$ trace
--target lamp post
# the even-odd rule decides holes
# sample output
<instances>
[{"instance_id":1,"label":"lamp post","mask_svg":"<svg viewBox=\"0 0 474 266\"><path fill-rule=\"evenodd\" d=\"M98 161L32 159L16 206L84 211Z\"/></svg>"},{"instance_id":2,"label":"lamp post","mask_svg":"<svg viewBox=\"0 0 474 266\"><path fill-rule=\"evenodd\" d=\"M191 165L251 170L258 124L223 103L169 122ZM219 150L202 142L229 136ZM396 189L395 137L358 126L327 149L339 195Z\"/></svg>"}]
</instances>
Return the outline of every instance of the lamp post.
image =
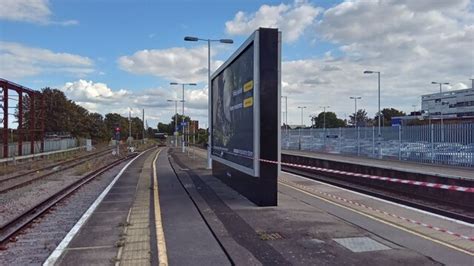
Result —
<instances>
[{"instance_id":1,"label":"lamp post","mask_svg":"<svg viewBox=\"0 0 474 266\"><path fill-rule=\"evenodd\" d=\"M184 154L185 150L185 142L184 138L185 132L185 124L184 104L185 100L184 93L184 89L185 85L194 86L196 86L196 83L183 83L171 82L170 85L182 85L182 98L181 103L182 101L182 108L183 122L182 135L182 151Z\"/></svg>"},{"instance_id":2,"label":"lamp post","mask_svg":"<svg viewBox=\"0 0 474 266\"><path fill-rule=\"evenodd\" d=\"M304 127L303 120L303 112L305 108L308 108L305 106L298 106L297 108L301 109L301 125L299 131L299 150L301 150L301 132L303 125Z\"/></svg>"},{"instance_id":3,"label":"lamp post","mask_svg":"<svg viewBox=\"0 0 474 266\"><path fill-rule=\"evenodd\" d=\"M330 108L330 106L320 106L320 108L323 108L323 129L326 130L326 118L325 120L326 114L326 108Z\"/></svg>"},{"instance_id":4,"label":"lamp post","mask_svg":"<svg viewBox=\"0 0 474 266\"><path fill-rule=\"evenodd\" d=\"M282 96L280 97L285 99L285 130L287 141L287 147L288 145L289 140L288 129L288 119L287 121L288 116L287 101L288 97L286 96Z\"/></svg>"},{"instance_id":5,"label":"lamp post","mask_svg":"<svg viewBox=\"0 0 474 266\"><path fill-rule=\"evenodd\" d=\"M131 117L131 107L129 110L129 119L128 117L129 121L129 134L128 141L130 147L131 144L131 122L132 124Z\"/></svg>"},{"instance_id":6,"label":"lamp post","mask_svg":"<svg viewBox=\"0 0 474 266\"><path fill-rule=\"evenodd\" d=\"M439 84L440 90L440 95L442 92L442 85L448 85L451 83L445 82L437 82L433 81L430 83L435 84Z\"/></svg>"},{"instance_id":7,"label":"lamp post","mask_svg":"<svg viewBox=\"0 0 474 266\"><path fill-rule=\"evenodd\" d=\"M175 146L176 148L178 144L177 143L177 115L178 117L177 108L177 104L179 100L172 100L168 99L167 102L174 102L175 104L175 125L174 132L175 142Z\"/></svg>"},{"instance_id":8,"label":"lamp post","mask_svg":"<svg viewBox=\"0 0 474 266\"><path fill-rule=\"evenodd\" d=\"M442 100L442 85L449 85L449 83L447 82L438 82L432 81L431 84L439 84L440 90L441 107L440 108L440 115L441 133L441 141L444 141L444 129L443 112L443 108L445 103L448 103L443 101Z\"/></svg>"},{"instance_id":9,"label":"lamp post","mask_svg":"<svg viewBox=\"0 0 474 266\"><path fill-rule=\"evenodd\" d=\"M208 163L207 167L208 169L212 169L211 151L211 132L212 128L211 107L212 103L211 102L211 82L210 78L211 74L210 65L210 46L211 42L218 42L223 43L230 44L234 43L232 39L215 39L217 40L209 39L204 39L196 37L188 36L184 37L185 42L186 41L191 41L195 42L200 41L206 41L208 45L208 123L209 131L207 153L207 159Z\"/></svg>"},{"instance_id":10,"label":"lamp post","mask_svg":"<svg viewBox=\"0 0 474 266\"><path fill-rule=\"evenodd\" d=\"M367 74L372 74L377 73L378 79L378 120L378 138L379 154L379 158L382 158L381 139L381 116L380 103L381 99L380 92L380 71L373 71L367 70L362 73Z\"/></svg>"},{"instance_id":11,"label":"lamp post","mask_svg":"<svg viewBox=\"0 0 474 266\"><path fill-rule=\"evenodd\" d=\"M354 100L355 107L354 111L355 109L354 114L354 127L357 127L357 100L363 98L360 96L352 96L349 98Z\"/></svg>"}]
</instances>

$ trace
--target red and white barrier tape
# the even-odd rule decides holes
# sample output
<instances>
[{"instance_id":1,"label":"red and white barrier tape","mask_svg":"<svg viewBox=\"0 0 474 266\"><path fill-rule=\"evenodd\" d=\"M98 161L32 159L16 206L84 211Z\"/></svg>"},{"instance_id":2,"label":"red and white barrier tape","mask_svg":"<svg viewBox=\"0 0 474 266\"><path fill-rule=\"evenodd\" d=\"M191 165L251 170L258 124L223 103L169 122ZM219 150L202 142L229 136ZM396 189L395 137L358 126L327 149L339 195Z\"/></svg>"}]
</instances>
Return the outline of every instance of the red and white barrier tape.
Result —
<instances>
[{"instance_id":1,"label":"red and white barrier tape","mask_svg":"<svg viewBox=\"0 0 474 266\"><path fill-rule=\"evenodd\" d=\"M446 229L431 225L420 222L412 219L401 216L384 211L350 200L337 196L333 195L329 193L320 191L303 185L297 184L288 180L282 178L283 182L289 184L296 186L304 190L310 190L313 192L324 195L331 198L343 201L347 203L355 205L361 207L386 215L399 219L403 220L410 223L419 225L428 228L444 233L460 238L471 241L474 241L474 236L467 236L457 233L451 231Z\"/></svg>"},{"instance_id":2,"label":"red and white barrier tape","mask_svg":"<svg viewBox=\"0 0 474 266\"><path fill-rule=\"evenodd\" d=\"M281 162L281 165L313 170L321 172L337 174L352 176L384 181L397 183L408 184L417 186L421 186L440 189L451 190L461 192L474 193L474 187L466 187L427 182L411 180L402 179L372 175L343 171L324 168L305 165L289 163ZM278 162L264 159L260 159L260 161L268 163L279 164Z\"/></svg>"}]
</instances>

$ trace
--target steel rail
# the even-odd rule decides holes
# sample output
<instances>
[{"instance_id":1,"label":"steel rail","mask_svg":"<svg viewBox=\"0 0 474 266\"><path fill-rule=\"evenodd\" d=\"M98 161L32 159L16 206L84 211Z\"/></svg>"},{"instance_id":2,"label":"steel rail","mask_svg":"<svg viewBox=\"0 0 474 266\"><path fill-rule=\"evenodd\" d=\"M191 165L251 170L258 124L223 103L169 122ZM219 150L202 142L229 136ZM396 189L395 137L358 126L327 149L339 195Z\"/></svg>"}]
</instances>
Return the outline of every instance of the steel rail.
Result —
<instances>
[{"instance_id":1,"label":"steel rail","mask_svg":"<svg viewBox=\"0 0 474 266\"><path fill-rule=\"evenodd\" d=\"M12 186L0 189L0 194L5 193L8 191L25 186L33 182L38 180L49 176L64 170L70 169L86 162L97 158L106 155L111 150L106 150L100 152L83 156L62 162L57 164L34 170L1 180L0 179L0 184L16 179L21 178L30 174L34 174L35 172L44 170L53 169L56 167L72 163L72 164L50 172L41 175L16 184Z\"/></svg>"},{"instance_id":2,"label":"steel rail","mask_svg":"<svg viewBox=\"0 0 474 266\"><path fill-rule=\"evenodd\" d=\"M59 163L54 164L40 168L21 173L7 178L1 179L0 180L0 184L7 181L27 175L32 174L33 174L38 171L42 171L50 169L72 162L76 160L85 158L96 155L102 153L106 151L110 151L112 149L107 149L105 150L99 151L91 154L87 154L74 158L59 162Z\"/></svg>"},{"instance_id":3,"label":"steel rail","mask_svg":"<svg viewBox=\"0 0 474 266\"><path fill-rule=\"evenodd\" d=\"M10 241L14 240L14 236L27 226L33 222L33 221L41 216L54 206L75 192L86 184L102 174L106 171L119 164L136 156L138 154L134 154L123 158L119 159L88 174L71 184L63 188L51 196L37 204L31 208L14 217L14 218L0 226L0 249L4 249L3 245Z\"/></svg>"}]
</instances>

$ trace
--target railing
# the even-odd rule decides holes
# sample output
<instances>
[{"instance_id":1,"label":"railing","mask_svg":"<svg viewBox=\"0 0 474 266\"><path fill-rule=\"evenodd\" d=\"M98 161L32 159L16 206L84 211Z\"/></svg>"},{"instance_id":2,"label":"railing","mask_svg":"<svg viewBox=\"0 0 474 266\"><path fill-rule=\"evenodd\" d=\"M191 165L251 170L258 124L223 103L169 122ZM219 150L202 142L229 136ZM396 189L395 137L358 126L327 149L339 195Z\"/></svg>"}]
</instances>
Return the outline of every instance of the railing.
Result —
<instances>
[{"instance_id":1,"label":"railing","mask_svg":"<svg viewBox=\"0 0 474 266\"><path fill-rule=\"evenodd\" d=\"M44 141L44 152L56 151L61 150L65 150L79 146L78 140L74 138L67 138L69 139L47 140ZM8 157L13 157L18 156L18 143L14 142L15 143L9 143L9 152ZM31 149L30 142L25 140L22 144L22 155L28 155L32 154ZM34 141L34 153L41 153L41 141ZM3 158L3 151L4 150L0 149L0 158Z\"/></svg>"},{"instance_id":2,"label":"railing","mask_svg":"<svg viewBox=\"0 0 474 266\"><path fill-rule=\"evenodd\" d=\"M381 128L381 133L379 138L377 127L337 128L323 129L319 128L288 130L282 129L282 149L291 149L353 155L374 158L386 158L436 164L474 167L474 123L467 124L457 124L385 127Z\"/></svg>"}]
</instances>

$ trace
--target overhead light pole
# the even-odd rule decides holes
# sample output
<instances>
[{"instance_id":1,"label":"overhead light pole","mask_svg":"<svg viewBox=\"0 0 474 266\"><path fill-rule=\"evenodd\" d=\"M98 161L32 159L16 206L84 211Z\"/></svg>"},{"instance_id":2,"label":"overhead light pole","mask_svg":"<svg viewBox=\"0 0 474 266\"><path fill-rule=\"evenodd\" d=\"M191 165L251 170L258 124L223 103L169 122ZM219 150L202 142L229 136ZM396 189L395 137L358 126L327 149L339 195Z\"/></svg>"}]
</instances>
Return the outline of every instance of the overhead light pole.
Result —
<instances>
[{"instance_id":1,"label":"overhead light pole","mask_svg":"<svg viewBox=\"0 0 474 266\"><path fill-rule=\"evenodd\" d=\"M323 129L326 130L326 108L330 108L330 106L320 106L320 108L323 108Z\"/></svg>"},{"instance_id":2,"label":"overhead light pole","mask_svg":"<svg viewBox=\"0 0 474 266\"><path fill-rule=\"evenodd\" d=\"M305 106L298 106L297 108L301 109L301 125L299 131L299 150L301 150L301 132L303 126L304 128L303 119L303 112L305 108L308 108Z\"/></svg>"},{"instance_id":3,"label":"overhead light pole","mask_svg":"<svg viewBox=\"0 0 474 266\"><path fill-rule=\"evenodd\" d=\"M184 37L185 42L186 41L191 41L195 42L200 41L206 41L208 45L208 125L209 131L208 137L207 158L208 163L207 167L208 169L212 169L211 151L211 132L212 128L211 107L212 103L211 102L211 82L210 78L211 74L211 70L210 63L211 59L210 50L210 46L211 42L217 42L221 43L232 44L234 40L230 39L204 39L196 37L191 36L188 36Z\"/></svg>"},{"instance_id":4,"label":"overhead light pole","mask_svg":"<svg viewBox=\"0 0 474 266\"><path fill-rule=\"evenodd\" d=\"M367 74L372 74L377 73L378 79L378 120L378 138L379 154L379 158L382 158L381 141L381 110L380 103L381 99L380 92L380 71L373 71L367 70L362 73Z\"/></svg>"},{"instance_id":5,"label":"overhead light pole","mask_svg":"<svg viewBox=\"0 0 474 266\"><path fill-rule=\"evenodd\" d=\"M289 141L288 138L289 138L288 133L288 119L287 121L288 116L287 101L288 97L286 96L282 96L280 97L285 99L285 131L287 139L287 143Z\"/></svg>"},{"instance_id":6,"label":"overhead light pole","mask_svg":"<svg viewBox=\"0 0 474 266\"><path fill-rule=\"evenodd\" d=\"M167 102L174 102L175 104L175 125L174 132L175 142L175 146L176 148L178 144L176 143L178 142L177 139L177 134L178 136L177 130L178 126L177 128L177 118L178 114L177 109L177 104L179 100L174 100L168 99Z\"/></svg>"},{"instance_id":7,"label":"overhead light pole","mask_svg":"<svg viewBox=\"0 0 474 266\"><path fill-rule=\"evenodd\" d=\"M440 90L441 107L440 108L440 116L441 134L441 141L444 141L444 127L443 114L443 110L445 103L450 104L447 102L442 101L442 85L448 85L451 83L445 82L438 82L432 81L431 84L439 84Z\"/></svg>"},{"instance_id":8,"label":"overhead light pole","mask_svg":"<svg viewBox=\"0 0 474 266\"><path fill-rule=\"evenodd\" d=\"M439 84L440 90L440 95L442 92L442 85L448 85L451 83L445 82L437 82L433 81L430 83L435 84Z\"/></svg>"},{"instance_id":9,"label":"overhead light pole","mask_svg":"<svg viewBox=\"0 0 474 266\"><path fill-rule=\"evenodd\" d=\"M130 147L131 144L131 122L132 124L131 117L131 107L129 110L129 119L128 117L129 121L129 136L128 141Z\"/></svg>"},{"instance_id":10,"label":"overhead light pole","mask_svg":"<svg viewBox=\"0 0 474 266\"><path fill-rule=\"evenodd\" d=\"M194 86L196 86L196 83L185 83L171 82L170 85L182 85L182 101L181 99L182 105L182 109L183 121L181 122L184 122L183 124L182 131L182 151L184 154L185 150L185 141L184 137L185 133L185 118L184 107L185 98L184 91L185 85Z\"/></svg>"},{"instance_id":11,"label":"overhead light pole","mask_svg":"<svg viewBox=\"0 0 474 266\"><path fill-rule=\"evenodd\" d=\"M357 127L357 100L363 98L360 96L352 96L349 98L354 100L355 109L353 110L355 110L354 113L354 127Z\"/></svg>"}]
</instances>

